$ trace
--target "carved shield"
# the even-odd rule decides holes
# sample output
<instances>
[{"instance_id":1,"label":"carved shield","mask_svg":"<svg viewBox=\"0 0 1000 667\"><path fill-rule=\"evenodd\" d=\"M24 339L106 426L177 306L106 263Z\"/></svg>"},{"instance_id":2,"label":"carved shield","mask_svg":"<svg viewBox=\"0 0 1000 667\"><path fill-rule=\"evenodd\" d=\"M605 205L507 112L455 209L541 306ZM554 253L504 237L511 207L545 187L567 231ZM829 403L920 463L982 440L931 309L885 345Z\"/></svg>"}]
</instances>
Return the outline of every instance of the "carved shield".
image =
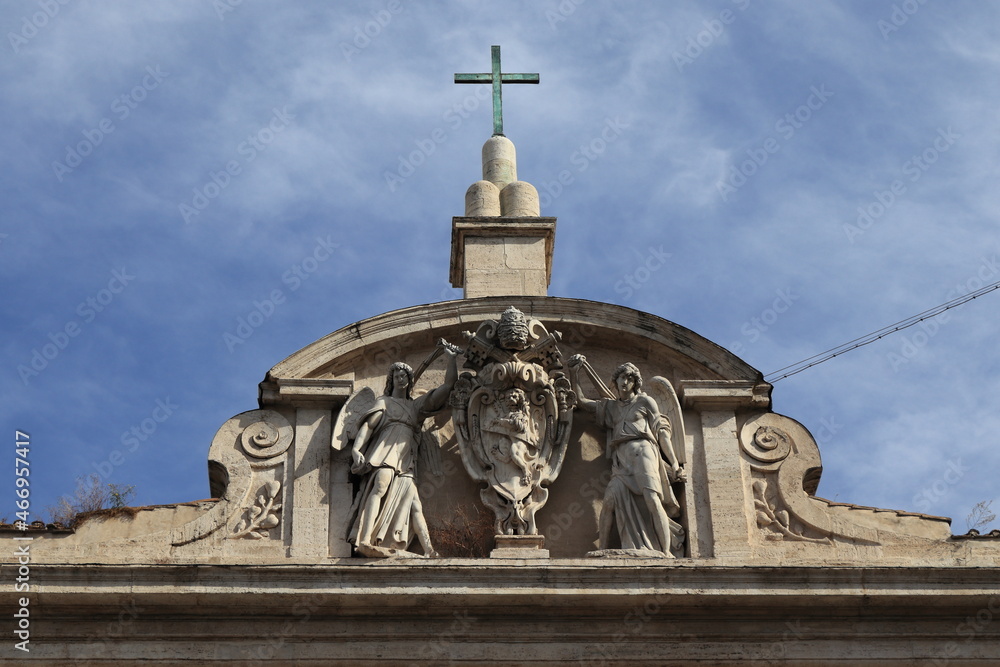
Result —
<instances>
[{"instance_id":1,"label":"carved shield","mask_svg":"<svg viewBox=\"0 0 1000 667\"><path fill-rule=\"evenodd\" d=\"M549 492L543 487L557 476L565 454L568 428L560 428L572 412L560 415L556 391L546 372L538 364L515 361L489 364L475 379L475 387L468 395L467 403L456 406L456 421L462 426L456 430L465 467L472 477L487 484L481 495L483 502L496 513L497 531L501 534L538 534L533 514L545 504Z\"/></svg>"},{"instance_id":2,"label":"carved shield","mask_svg":"<svg viewBox=\"0 0 1000 667\"><path fill-rule=\"evenodd\" d=\"M471 404L473 422L478 425L479 451L483 452L490 484L512 502L521 502L539 480L539 452L541 440L544 436L545 412L541 406L531 404L524 389L516 386L504 389L483 386L473 394Z\"/></svg>"}]
</instances>

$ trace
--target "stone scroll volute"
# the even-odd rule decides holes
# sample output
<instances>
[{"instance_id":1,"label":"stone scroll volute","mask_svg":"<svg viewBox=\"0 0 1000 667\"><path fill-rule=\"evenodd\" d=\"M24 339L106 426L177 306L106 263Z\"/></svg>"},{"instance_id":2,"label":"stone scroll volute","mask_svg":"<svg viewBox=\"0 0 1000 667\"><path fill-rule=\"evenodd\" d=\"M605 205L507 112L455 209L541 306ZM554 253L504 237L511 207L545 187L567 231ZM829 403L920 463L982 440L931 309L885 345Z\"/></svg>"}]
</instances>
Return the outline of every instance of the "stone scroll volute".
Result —
<instances>
[{"instance_id":1,"label":"stone scroll volute","mask_svg":"<svg viewBox=\"0 0 1000 667\"><path fill-rule=\"evenodd\" d=\"M741 452L751 469L750 493L753 510L751 523L767 541L809 542L828 546L834 539L870 545L879 543L876 531L830 514L826 505L813 497L819 482L822 466L818 447L808 430L798 422L782 415L768 412L750 416L739 432Z\"/></svg>"},{"instance_id":2,"label":"stone scroll volute","mask_svg":"<svg viewBox=\"0 0 1000 667\"><path fill-rule=\"evenodd\" d=\"M210 487L213 496L219 499L214 508L196 520L176 529L171 536L173 546L181 546L213 535L215 539L242 540L261 542L280 540L283 502L285 465L295 430L282 414L274 410L265 409L246 412L229 419L217 432L209 452Z\"/></svg>"}]
</instances>

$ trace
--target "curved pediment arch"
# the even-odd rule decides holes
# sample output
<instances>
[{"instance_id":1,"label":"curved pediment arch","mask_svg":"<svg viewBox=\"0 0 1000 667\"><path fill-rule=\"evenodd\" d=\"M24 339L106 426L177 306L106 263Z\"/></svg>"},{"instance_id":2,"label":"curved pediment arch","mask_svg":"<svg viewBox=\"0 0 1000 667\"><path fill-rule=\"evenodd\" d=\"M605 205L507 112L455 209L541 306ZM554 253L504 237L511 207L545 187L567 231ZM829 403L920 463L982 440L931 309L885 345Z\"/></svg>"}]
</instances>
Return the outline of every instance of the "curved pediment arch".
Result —
<instances>
[{"instance_id":1,"label":"curved pediment arch","mask_svg":"<svg viewBox=\"0 0 1000 667\"><path fill-rule=\"evenodd\" d=\"M590 349L617 350L627 359L661 366L678 381L734 381L763 385L763 375L731 352L682 326L651 314L621 306L578 299L551 297L484 297L409 307L375 316L344 327L301 349L271 368L266 379L350 379L371 361L394 361L393 357L427 349L441 336L460 343L463 331L474 331L482 321L494 318L511 305L562 334L561 346L573 352Z\"/></svg>"}]
</instances>

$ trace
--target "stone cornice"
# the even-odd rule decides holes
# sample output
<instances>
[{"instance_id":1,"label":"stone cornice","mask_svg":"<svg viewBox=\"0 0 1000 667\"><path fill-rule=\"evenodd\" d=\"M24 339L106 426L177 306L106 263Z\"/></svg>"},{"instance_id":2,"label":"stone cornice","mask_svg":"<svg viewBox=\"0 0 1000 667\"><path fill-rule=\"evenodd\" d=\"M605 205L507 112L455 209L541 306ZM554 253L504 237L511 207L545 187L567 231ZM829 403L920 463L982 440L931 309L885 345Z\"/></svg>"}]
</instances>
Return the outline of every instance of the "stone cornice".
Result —
<instances>
[{"instance_id":1,"label":"stone cornice","mask_svg":"<svg viewBox=\"0 0 1000 667\"><path fill-rule=\"evenodd\" d=\"M253 566L157 565L151 566L31 565L31 659L43 664L199 664L217 660L230 664L401 665L479 664L528 665L596 664L668 667L708 664L730 667L749 664L799 665L931 664L994 665L1000 638L990 621L1000 609L1000 567L738 567L688 563L605 562L579 560L515 565L460 560L381 562L303 566ZM0 591L0 604L15 609L18 594L9 586ZM13 582L18 565L5 565L0 574Z\"/></svg>"},{"instance_id":2,"label":"stone cornice","mask_svg":"<svg viewBox=\"0 0 1000 667\"><path fill-rule=\"evenodd\" d=\"M260 407L283 405L305 406L331 409L336 408L343 404L354 390L353 381L319 378L277 378L260 383L258 400Z\"/></svg>"},{"instance_id":3,"label":"stone cornice","mask_svg":"<svg viewBox=\"0 0 1000 667\"><path fill-rule=\"evenodd\" d=\"M358 352L368 346L377 346L400 336L412 336L453 327L474 329L481 321L495 317L509 305L514 305L530 317L540 320L552 329L567 329L563 333L570 336L569 325L575 325L595 332L603 331L638 337L671 349L704 369L705 379L712 378L726 382L745 383L751 394L751 402L760 408L761 387L767 386L760 373L727 350L684 327L654 315L622 306L576 299L549 297L485 297L415 306L375 316L338 330L303 348L276 365L268 372L266 381L315 377L334 360Z\"/></svg>"},{"instance_id":4,"label":"stone cornice","mask_svg":"<svg viewBox=\"0 0 1000 667\"><path fill-rule=\"evenodd\" d=\"M689 407L701 411L724 410L736 410L746 408L770 408L772 385L762 381L744 381L682 380L678 385L678 391L684 407Z\"/></svg>"},{"instance_id":5,"label":"stone cornice","mask_svg":"<svg viewBox=\"0 0 1000 667\"><path fill-rule=\"evenodd\" d=\"M654 594L672 608L740 607L822 605L859 609L893 605L967 608L1000 595L1000 568L938 567L709 566L681 563L668 566L621 560L595 567L580 559L544 564L484 565L482 561L456 559L401 563L380 562L304 566L298 565L54 565L32 564L33 595L46 607L76 606L92 598L106 606L118 600L138 598L166 607L196 603L202 608L229 604L250 594L265 596L269 613L306 595L321 595L341 609L368 605L412 607L416 599L427 597L439 602L450 598L461 604L537 606L542 595L547 606L586 604L614 607ZM0 575L14 580L16 565L2 565ZM17 596L11 588L0 593L0 601Z\"/></svg>"}]
</instances>

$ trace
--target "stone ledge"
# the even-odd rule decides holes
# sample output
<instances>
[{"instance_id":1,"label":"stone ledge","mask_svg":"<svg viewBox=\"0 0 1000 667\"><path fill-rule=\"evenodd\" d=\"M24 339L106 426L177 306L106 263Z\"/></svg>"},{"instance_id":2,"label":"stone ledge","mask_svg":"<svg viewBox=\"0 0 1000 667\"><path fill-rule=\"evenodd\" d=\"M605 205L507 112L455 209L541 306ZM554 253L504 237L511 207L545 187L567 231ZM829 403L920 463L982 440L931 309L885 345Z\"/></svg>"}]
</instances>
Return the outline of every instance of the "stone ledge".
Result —
<instances>
[{"instance_id":1,"label":"stone ledge","mask_svg":"<svg viewBox=\"0 0 1000 667\"><path fill-rule=\"evenodd\" d=\"M258 395L258 403L261 408L282 405L290 405L298 407L310 407L334 409L344 403L354 390L353 381L321 378L269 378L259 384Z\"/></svg>"},{"instance_id":2,"label":"stone ledge","mask_svg":"<svg viewBox=\"0 0 1000 667\"><path fill-rule=\"evenodd\" d=\"M405 561L346 559L339 564L293 565L117 565L32 563L32 577L42 584L37 593L48 597L63 596L156 595L238 596L248 593L288 596L311 593L347 598L352 596L388 598L398 595L454 596L517 600L543 592L558 597L595 596L610 599L623 599L659 588L670 597L707 599L750 600L765 598L801 599L815 605L818 598L865 596L869 605L876 599L938 598L1000 596L1000 567L908 567L752 566L711 565L684 559L582 559L515 561L480 559L417 559ZM17 563L0 565L0 576L16 577ZM0 600L17 597L12 588L0 592ZM400 600L400 604L413 605L413 601Z\"/></svg>"},{"instance_id":3,"label":"stone ledge","mask_svg":"<svg viewBox=\"0 0 1000 667\"><path fill-rule=\"evenodd\" d=\"M1000 613L1000 568L923 568L733 567L677 562L657 566L620 562L614 567L596 567L593 562L523 563L513 561L447 560L385 564L294 566L55 566L32 563L32 660L40 664L131 665L141 656L144 664L247 664L257 658L274 664L321 665L438 665L448 660L469 664L532 665L547 664L710 665L824 665L923 664L946 656L949 665L994 665L1000 650L1000 626L985 624L969 642L957 630L984 611ZM0 603L15 608L16 593L8 586L0 592ZM0 575L13 581L17 565L0 567Z\"/></svg>"},{"instance_id":4,"label":"stone ledge","mask_svg":"<svg viewBox=\"0 0 1000 667\"><path fill-rule=\"evenodd\" d=\"M677 390L683 406L701 411L724 410L734 410L744 408L769 408L772 386L764 381L682 380L678 385Z\"/></svg>"}]
</instances>

